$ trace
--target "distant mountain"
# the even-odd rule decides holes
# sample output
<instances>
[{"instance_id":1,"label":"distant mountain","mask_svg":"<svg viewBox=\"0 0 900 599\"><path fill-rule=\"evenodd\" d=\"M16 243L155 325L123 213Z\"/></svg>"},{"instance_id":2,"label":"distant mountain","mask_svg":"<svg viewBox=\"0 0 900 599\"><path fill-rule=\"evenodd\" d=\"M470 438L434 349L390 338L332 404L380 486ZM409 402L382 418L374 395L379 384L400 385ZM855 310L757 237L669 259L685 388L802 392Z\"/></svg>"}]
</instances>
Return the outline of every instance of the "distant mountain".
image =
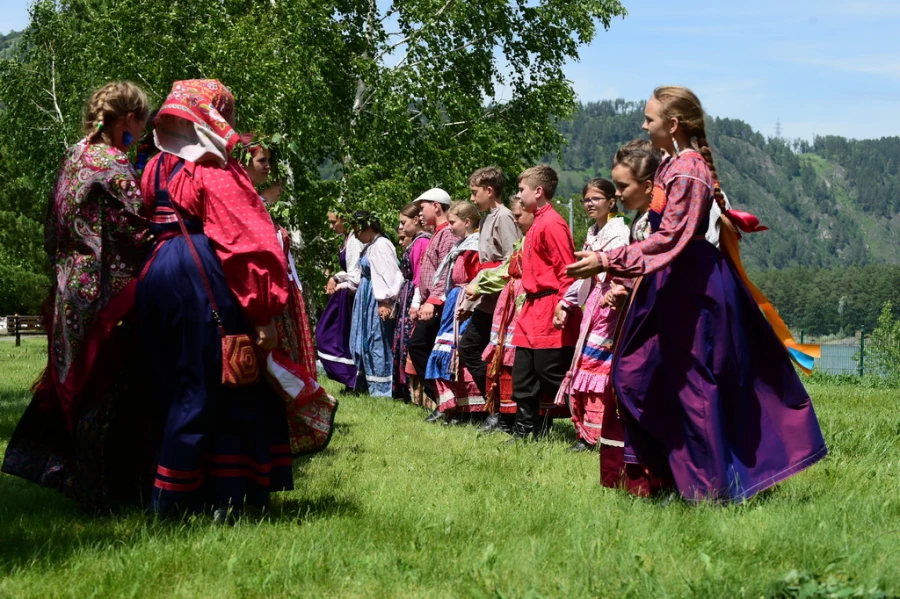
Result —
<instances>
[{"instance_id":1,"label":"distant mountain","mask_svg":"<svg viewBox=\"0 0 900 599\"><path fill-rule=\"evenodd\" d=\"M796 266L833 267L900 263L900 137L858 141L830 136L817 138L812 144L765 137L740 120L723 118L709 119L707 132L723 187L734 207L755 213L770 231L748 235L741 249L747 266L754 269L785 268ZM611 162L617 148L642 134L643 103L620 100L583 104L572 119L558 123L558 128L569 140L559 160L547 159L560 169L560 195L578 194L588 178L598 175L609 177Z\"/></svg>"},{"instance_id":2,"label":"distant mountain","mask_svg":"<svg viewBox=\"0 0 900 599\"><path fill-rule=\"evenodd\" d=\"M7 35L0 34L0 59L4 59L13 58L15 50L20 41L23 32L12 31Z\"/></svg>"}]
</instances>

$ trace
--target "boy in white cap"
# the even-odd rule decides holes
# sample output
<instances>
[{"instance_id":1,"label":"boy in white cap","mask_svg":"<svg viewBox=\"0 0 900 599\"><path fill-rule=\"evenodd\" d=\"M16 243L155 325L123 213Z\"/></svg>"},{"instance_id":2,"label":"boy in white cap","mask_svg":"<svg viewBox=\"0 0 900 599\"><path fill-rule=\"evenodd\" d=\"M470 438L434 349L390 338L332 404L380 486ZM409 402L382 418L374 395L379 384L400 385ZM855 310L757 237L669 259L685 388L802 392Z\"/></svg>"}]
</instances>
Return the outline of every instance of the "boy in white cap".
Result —
<instances>
[{"instance_id":1,"label":"boy in white cap","mask_svg":"<svg viewBox=\"0 0 900 599\"><path fill-rule=\"evenodd\" d=\"M414 202L421 207L421 213L425 224L435 227L434 234L421 260L417 304L410 310L410 316L416 323L408 345L409 358L420 380L424 381L425 392L434 403L437 399L435 381L425 379L426 367L439 329L445 294L445 284L442 276L438 281L433 281L435 272L442 261L459 239L449 229L446 213L451 203L450 195L441 188L432 188L420 195ZM433 423L441 418L441 414L436 408L426 420Z\"/></svg>"}]
</instances>

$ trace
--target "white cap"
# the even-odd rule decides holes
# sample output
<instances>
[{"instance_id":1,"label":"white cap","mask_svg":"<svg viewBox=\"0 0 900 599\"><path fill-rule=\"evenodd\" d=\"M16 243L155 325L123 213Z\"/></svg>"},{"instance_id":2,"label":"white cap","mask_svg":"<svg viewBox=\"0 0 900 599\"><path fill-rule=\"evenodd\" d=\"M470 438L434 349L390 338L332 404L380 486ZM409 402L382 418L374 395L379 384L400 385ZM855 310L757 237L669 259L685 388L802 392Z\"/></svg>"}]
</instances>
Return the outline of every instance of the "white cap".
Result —
<instances>
[{"instance_id":1,"label":"white cap","mask_svg":"<svg viewBox=\"0 0 900 599\"><path fill-rule=\"evenodd\" d=\"M447 207L451 206L451 197L447 192L440 188L432 188L423 193L418 198L414 199L414 203L423 202L433 202L441 204Z\"/></svg>"}]
</instances>

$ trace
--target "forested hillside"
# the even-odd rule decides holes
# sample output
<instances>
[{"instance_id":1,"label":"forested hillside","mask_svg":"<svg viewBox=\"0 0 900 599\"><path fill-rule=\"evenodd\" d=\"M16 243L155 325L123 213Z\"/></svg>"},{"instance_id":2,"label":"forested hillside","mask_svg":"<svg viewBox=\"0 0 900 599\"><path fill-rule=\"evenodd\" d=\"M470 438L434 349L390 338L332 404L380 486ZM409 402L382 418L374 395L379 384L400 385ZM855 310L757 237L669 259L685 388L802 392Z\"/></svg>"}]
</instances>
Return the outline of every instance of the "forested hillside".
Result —
<instances>
[{"instance_id":1,"label":"forested hillside","mask_svg":"<svg viewBox=\"0 0 900 599\"><path fill-rule=\"evenodd\" d=\"M0 59L9 58L13 57L16 46L21 38L22 32L11 31L9 34L0 34Z\"/></svg>"},{"instance_id":2,"label":"forested hillside","mask_svg":"<svg viewBox=\"0 0 900 599\"><path fill-rule=\"evenodd\" d=\"M724 118L711 118L707 130L724 188L734 206L755 213L771 231L747 236L742 249L746 265L753 269L785 268L797 266L816 267L863 266L869 264L900 264L900 179L897 172L900 155L900 138L858 141L835 137L818 137L813 144L798 141L790 145L779 138L766 138L742 121ZM641 134L643 103L620 100L584 104L572 119L558 123L569 144L562 151L560 194L579 193L587 178L599 173L608 176L616 148Z\"/></svg>"}]
</instances>

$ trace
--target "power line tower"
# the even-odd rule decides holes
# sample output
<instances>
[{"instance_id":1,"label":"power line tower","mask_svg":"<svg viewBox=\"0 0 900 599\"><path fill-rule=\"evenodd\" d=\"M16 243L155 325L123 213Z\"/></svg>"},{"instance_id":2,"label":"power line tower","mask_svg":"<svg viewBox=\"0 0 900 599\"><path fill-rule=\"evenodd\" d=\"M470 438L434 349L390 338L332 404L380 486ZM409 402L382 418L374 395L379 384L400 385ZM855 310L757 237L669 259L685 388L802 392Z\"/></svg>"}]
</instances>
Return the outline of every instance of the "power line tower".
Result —
<instances>
[{"instance_id":1,"label":"power line tower","mask_svg":"<svg viewBox=\"0 0 900 599\"><path fill-rule=\"evenodd\" d=\"M783 129L782 124L780 120L780 118L778 118L776 122L775 129L775 136L778 138L782 138Z\"/></svg>"}]
</instances>

